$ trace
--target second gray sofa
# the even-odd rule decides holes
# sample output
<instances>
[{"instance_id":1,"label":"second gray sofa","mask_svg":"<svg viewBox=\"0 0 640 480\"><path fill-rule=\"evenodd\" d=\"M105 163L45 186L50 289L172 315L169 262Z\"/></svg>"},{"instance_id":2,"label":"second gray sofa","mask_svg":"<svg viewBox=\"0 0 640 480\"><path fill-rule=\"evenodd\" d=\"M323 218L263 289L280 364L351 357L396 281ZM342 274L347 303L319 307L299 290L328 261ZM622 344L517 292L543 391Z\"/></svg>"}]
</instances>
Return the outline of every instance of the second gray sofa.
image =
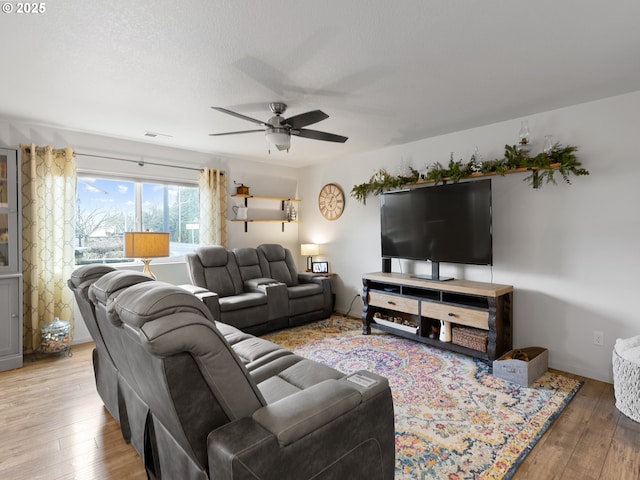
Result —
<instances>
[{"instance_id":1,"label":"second gray sofa","mask_svg":"<svg viewBox=\"0 0 640 480\"><path fill-rule=\"evenodd\" d=\"M269 331L330 317L333 309L331 283L328 277L298 272L291 251L277 244L264 244L254 248L240 248L229 250L221 246L203 246L186 255L187 265L192 285L183 287L195 294L207 305L216 320L232 325L246 332L258 335Z\"/></svg>"}]
</instances>

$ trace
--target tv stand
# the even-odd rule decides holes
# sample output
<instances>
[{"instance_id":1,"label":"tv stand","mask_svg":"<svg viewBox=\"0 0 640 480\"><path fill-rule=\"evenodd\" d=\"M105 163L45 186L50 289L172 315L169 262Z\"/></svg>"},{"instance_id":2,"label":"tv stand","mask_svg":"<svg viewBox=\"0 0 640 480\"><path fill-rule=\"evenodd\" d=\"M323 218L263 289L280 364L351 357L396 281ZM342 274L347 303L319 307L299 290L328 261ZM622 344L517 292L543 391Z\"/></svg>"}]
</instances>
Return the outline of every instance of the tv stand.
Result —
<instances>
[{"instance_id":1,"label":"tv stand","mask_svg":"<svg viewBox=\"0 0 640 480\"><path fill-rule=\"evenodd\" d=\"M444 349L451 350L478 358L490 363L504 353L512 349L512 318L513 286L454 279L446 282L420 279L410 275L397 273L376 272L363 275L363 335L371 334L371 327L400 336ZM461 326L472 327L487 331L488 335L486 352L430 337L433 325L443 325L442 321L449 327ZM382 320L386 316L398 316L410 321L411 326Z\"/></svg>"},{"instance_id":2,"label":"tv stand","mask_svg":"<svg viewBox=\"0 0 640 480\"><path fill-rule=\"evenodd\" d=\"M416 275L412 275L412 278L423 279L421 280L443 281L448 281L453 279L453 277L441 277L439 273L440 271L439 266L439 262L431 261L432 272L431 275L424 274Z\"/></svg>"}]
</instances>

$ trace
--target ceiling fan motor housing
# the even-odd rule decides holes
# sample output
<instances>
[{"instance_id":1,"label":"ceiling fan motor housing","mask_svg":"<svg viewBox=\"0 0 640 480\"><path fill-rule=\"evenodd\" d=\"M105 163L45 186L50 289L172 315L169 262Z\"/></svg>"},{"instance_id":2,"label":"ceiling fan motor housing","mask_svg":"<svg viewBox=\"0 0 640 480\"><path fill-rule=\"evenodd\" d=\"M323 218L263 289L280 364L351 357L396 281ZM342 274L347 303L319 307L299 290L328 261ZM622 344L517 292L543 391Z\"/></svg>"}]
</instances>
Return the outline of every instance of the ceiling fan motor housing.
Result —
<instances>
[{"instance_id":1,"label":"ceiling fan motor housing","mask_svg":"<svg viewBox=\"0 0 640 480\"><path fill-rule=\"evenodd\" d=\"M287 109L287 105L285 103L279 102L273 102L269 104L269 107L270 111L276 115L280 115L284 113Z\"/></svg>"}]
</instances>

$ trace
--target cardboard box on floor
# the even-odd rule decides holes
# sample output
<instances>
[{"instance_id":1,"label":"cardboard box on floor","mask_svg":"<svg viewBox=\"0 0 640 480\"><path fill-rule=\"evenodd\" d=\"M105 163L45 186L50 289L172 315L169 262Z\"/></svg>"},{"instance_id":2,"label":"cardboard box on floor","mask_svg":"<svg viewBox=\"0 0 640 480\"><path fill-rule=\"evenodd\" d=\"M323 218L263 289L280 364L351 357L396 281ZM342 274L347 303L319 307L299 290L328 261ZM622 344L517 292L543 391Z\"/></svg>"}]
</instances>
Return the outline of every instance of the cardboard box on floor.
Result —
<instances>
[{"instance_id":1,"label":"cardboard box on floor","mask_svg":"<svg viewBox=\"0 0 640 480\"><path fill-rule=\"evenodd\" d=\"M507 359L506 357L513 356L515 350L511 350L500 357L493 362L493 375L497 377L517 384L521 386L528 387L547 371L548 367L548 349L541 347L527 347L518 349L526 353L529 357L529 361L518 360L514 359Z\"/></svg>"}]
</instances>

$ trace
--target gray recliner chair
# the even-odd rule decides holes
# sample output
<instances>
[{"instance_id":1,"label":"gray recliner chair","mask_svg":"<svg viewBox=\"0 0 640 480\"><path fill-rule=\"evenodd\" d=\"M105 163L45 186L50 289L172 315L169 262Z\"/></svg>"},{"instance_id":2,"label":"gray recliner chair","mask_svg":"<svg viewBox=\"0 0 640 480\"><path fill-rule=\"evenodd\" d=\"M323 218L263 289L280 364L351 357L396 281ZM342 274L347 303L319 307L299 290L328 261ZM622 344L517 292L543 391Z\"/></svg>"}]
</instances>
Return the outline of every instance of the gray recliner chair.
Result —
<instances>
[{"instance_id":1,"label":"gray recliner chair","mask_svg":"<svg viewBox=\"0 0 640 480\"><path fill-rule=\"evenodd\" d=\"M199 296L210 309L215 320L223 322L253 334L260 334L270 329L267 324L271 321L286 317L283 287L272 280L268 279L262 282L257 282L252 286L246 286L241 274L234 253L221 246L203 246L186 255L189 274L192 283L196 288L190 291ZM208 292L205 296L201 296L204 292Z\"/></svg>"},{"instance_id":2,"label":"gray recliner chair","mask_svg":"<svg viewBox=\"0 0 640 480\"><path fill-rule=\"evenodd\" d=\"M287 285L289 326L293 326L329 317L333 309L333 302L330 278L308 273L298 273L291 251L278 244L261 244L257 249L263 276L272 278Z\"/></svg>"},{"instance_id":3,"label":"gray recliner chair","mask_svg":"<svg viewBox=\"0 0 640 480\"><path fill-rule=\"evenodd\" d=\"M118 372L118 382L113 394L116 394L121 429L124 439L132 444L140 456L145 460L145 427L148 417L148 407L140 396L138 380L132 373L130 362L127 357L129 353L121 330L113 327L107 313L115 298L125 290L133 285L144 283L155 283L153 279L141 273L123 270L116 270L105 274L93 283L89 289L89 298L94 305L96 322L102 333L105 345Z\"/></svg>"},{"instance_id":4,"label":"gray recliner chair","mask_svg":"<svg viewBox=\"0 0 640 480\"><path fill-rule=\"evenodd\" d=\"M74 295L75 299L86 326L95 344L92 354L95 381L97 390L111 416L120 424L120 415L117 394L118 372L110 353L105 343L104 336L96 320L95 307L88 294L90 288L92 284L106 274L116 270L112 267L100 264L92 264L76 268L67 282Z\"/></svg>"},{"instance_id":5,"label":"gray recliner chair","mask_svg":"<svg viewBox=\"0 0 640 480\"><path fill-rule=\"evenodd\" d=\"M369 372L357 372L359 382L331 368L287 352L278 355L250 371L235 348L246 341L248 355L265 341L236 331L230 326L214 322L208 309L192 295L177 287L159 282L146 282L131 286L114 297L105 311L111 323L120 333L124 351L118 353L128 365L121 373L127 383L135 385L141 400L149 409L149 417L145 426L147 471L154 478L261 480L347 479L393 480L395 466L395 438L391 392L386 379ZM232 348L229 339L234 337L243 338ZM270 351L274 343L264 347Z\"/></svg>"}]
</instances>

